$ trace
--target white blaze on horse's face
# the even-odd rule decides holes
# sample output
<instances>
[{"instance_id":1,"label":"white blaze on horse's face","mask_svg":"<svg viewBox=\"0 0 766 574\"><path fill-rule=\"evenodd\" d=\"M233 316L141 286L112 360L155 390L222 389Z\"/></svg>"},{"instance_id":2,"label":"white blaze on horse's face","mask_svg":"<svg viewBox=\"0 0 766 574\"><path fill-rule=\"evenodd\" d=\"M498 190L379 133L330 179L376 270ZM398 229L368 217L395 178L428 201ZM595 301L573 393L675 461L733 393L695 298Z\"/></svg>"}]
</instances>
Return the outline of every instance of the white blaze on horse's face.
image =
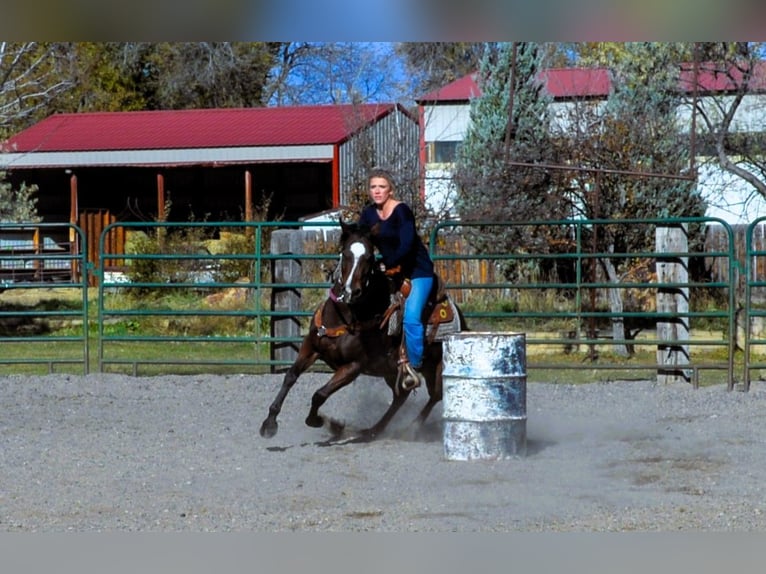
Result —
<instances>
[{"instance_id":1,"label":"white blaze on horse's face","mask_svg":"<svg viewBox=\"0 0 766 574\"><path fill-rule=\"evenodd\" d=\"M354 258L353 261L352 266L346 278L346 281L344 286L344 290L340 297L341 300L345 299L347 295L350 300L352 293L351 284L355 271L359 264L360 260L366 253L366 249L363 243L359 242L355 242L349 246L349 250L352 254Z\"/></svg>"}]
</instances>

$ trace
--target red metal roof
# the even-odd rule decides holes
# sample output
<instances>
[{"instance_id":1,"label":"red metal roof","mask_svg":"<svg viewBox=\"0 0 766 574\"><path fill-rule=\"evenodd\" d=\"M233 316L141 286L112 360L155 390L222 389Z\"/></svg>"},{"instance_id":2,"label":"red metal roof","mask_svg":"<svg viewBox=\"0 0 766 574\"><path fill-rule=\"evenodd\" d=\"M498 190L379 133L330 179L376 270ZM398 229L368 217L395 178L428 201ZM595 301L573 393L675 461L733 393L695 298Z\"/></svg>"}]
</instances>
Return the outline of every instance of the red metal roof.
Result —
<instances>
[{"instance_id":1,"label":"red metal roof","mask_svg":"<svg viewBox=\"0 0 766 574\"><path fill-rule=\"evenodd\" d=\"M608 95L610 87L609 73L606 69L572 68L549 69L540 74L549 94L555 98L587 97ZM427 94L417 101L421 102L452 101L465 101L480 95L481 91L476 81L476 73L465 76Z\"/></svg>"},{"instance_id":2,"label":"red metal roof","mask_svg":"<svg viewBox=\"0 0 766 574\"><path fill-rule=\"evenodd\" d=\"M611 86L611 80L608 70L603 68L560 68L547 70L541 73L547 92L555 99L563 99L589 97L607 97ZM476 74L469 74L437 90L430 92L418 100L419 103L457 101L466 101L479 95L481 91L476 81ZM708 63L700 63L698 73L698 84L701 92L724 92L734 90L742 75L740 71L731 67L728 74L721 71L717 71L715 65ZM766 92L766 62L757 62L749 87L752 92ZM693 88L693 64L682 64L679 82L679 89L690 93Z\"/></svg>"},{"instance_id":3,"label":"red metal roof","mask_svg":"<svg viewBox=\"0 0 766 574\"><path fill-rule=\"evenodd\" d=\"M8 139L2 146L3 151L11 152L99 151L157 149L178 149L338 144L342 142L359 129L388 114L398 105L382 104L298 106L288 107L118 112L55 114Z\"/></svg>"},{"instance_id":4,"label":"red metal roof","mask_svg":"<svg viewBox=\"0 0 766 574\"><path fill-rule=\"evenodd\" d=\"M481 92L476 81L476 74L474 73L462 77L448 84L425 95L418 99L419 102L446 101L464 101L479 96Z\"/></svg>"},{"instance_id":5,"label":"red metal roof","mask_svg":"<svg viewBox=\"0 0 766 574\"><path fill-rule=\"evenodd\" d=\"M611 82L608 70L601 68L592 69L582 68L572 68L570 69L552 69L544 71L541 75L544 80L547 92L555 99L564 99L576 97L607 97L611 87Z\"/></svg>"},{"instance_id":6,"label":"red metal roof","mask_svg":"<svg viewBox=\"0 0 766 574\"><path fill-rule=\"evenodd\" d=\"M735 90L742 80L743 74L741 70L732 65L725 69L715 63L707 62L700 62L697 69L699 90L705 92L721 93ZM760 61L754 65L749 85L750 91L762 92L766 90L766 62ZM681 65L680 87L687 91L693 90L695 69L692 63Z\"/></svg>"}]
</instances>

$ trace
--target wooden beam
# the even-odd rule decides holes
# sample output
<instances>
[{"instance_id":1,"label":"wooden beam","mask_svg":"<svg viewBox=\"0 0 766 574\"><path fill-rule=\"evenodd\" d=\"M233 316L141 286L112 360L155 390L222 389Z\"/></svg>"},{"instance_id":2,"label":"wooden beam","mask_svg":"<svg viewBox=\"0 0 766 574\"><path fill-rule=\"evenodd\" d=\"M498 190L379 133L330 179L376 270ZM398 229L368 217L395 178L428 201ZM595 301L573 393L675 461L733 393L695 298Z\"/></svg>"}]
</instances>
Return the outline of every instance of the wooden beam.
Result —
<instances>
[{"instance_id":1,"label":"wooden beam","mask_svg":"<svg viewBox=\"0 0 766 574\"><path fill-rule=\"evenodd\" d=\"M245 170L245 221L250 223L253 219L252 187L252 174L250 170Z\"/></svg>"},{"instance_id":2,"label":"wooden beam","mask_svg":"<svg viewBox=\"0 0 766 574\"><path fill-rule=\"evenodd\" d=\"M332 173L332 207L336 208L341 205L340 186L340 169L339 162L340 164L339 156L340 146L336 144L333 148Z\"/></svg>"},{"instance_id":3,"label":"wooden beam","mask_svg":"<svg viewBox=\"0 0 766 574\"><path fill-rule=\"evenodd\" d=\"M77 240L77 234L74 226L78 224L79 216L79 209L78 192L77 177L74 173L70 173L70 210L69 221L70 225L69 234L69 243L70 255L74 256L79 255L79 248ZM77 260L73 258L70 262L70 271L72 275L72 281L78 280L80 276L80 272Z\"/></svg>"},{"instance_id":4,"label":"wooden beam","mask_svg":"<svg viewBox=\"0 0 766 574\"><path fill-rule=\"evenodd\" d=\"M420 199L425 203L426 195L426 171L425 167L427 163L427 150L425 138L425 109L423 105L419 105L419 117L418 119L420 128L419 131L419 155L420 159L419 164Z\"/></svg>"},{"instance_id":5,"label":"wooden beam","mask_svg":"<svg viewBox=\"0 0 766 574\"><path fill-rule=\"evenodd\" d=\"M163 174L159 173L157 175L157 192L158 214L158 221L165 221L166 216L165 209L165 195L164 178Z\"/></svg>"}]
</instances>

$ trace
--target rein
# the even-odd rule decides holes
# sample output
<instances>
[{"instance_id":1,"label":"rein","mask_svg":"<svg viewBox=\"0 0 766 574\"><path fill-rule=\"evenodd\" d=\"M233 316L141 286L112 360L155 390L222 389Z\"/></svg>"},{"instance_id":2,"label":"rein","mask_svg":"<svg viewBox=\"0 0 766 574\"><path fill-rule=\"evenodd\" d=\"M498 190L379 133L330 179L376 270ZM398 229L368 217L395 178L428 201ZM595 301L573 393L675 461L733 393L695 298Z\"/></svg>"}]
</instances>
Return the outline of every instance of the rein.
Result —
<instances>
[{"instance_id":1,"label":"rein","mask_svg":"<svg viewBox=\"0 0 766 574\"><path fill-rule=\"evenodd\" d=\"M349 331L349 327L343 325L336 327L328 327L324 325L323 320L324 309L327 302L326 299L314 314L314 324L317 329L317 333L319 337L327 336L332 338L347 334Z\"/></svg>"},{"instance_id":2,"label":"rein","mask_svg":"<svg viewBox=\"0 0 766 574\"><path fill-rule=\"evenodd\" d=\"M380 323L380 319L376 317L365 321L361 321L345 322L345 324L333 327L328 327L324 322L324 313L328 300L332 302L337 308L340 303L332 288L328 289L328 296L314 313L313 322L317 329L317 333L320 338L325 336L333 338L341 336L349 333L353 334L370 328L374 326L382 330L383 326ZM342 319L342 313L339 313Z\"/></svg>"}]
</instances>

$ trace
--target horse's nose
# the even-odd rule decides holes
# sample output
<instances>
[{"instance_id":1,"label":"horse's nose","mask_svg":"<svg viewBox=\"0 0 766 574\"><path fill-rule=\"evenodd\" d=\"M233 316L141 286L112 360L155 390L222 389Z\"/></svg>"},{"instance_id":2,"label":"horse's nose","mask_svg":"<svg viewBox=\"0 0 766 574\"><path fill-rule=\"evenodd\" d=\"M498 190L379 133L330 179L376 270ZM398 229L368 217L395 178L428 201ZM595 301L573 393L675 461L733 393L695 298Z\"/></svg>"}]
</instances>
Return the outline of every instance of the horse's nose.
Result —
<instances>
[{"instance_id":1,"label":"horse's nose","mask_svg":"<svg viewBox=\"0 0 766 574\"><path fill-rule=\"evenodd\" d=\"M353 288L351 292L351 299L354 300L360 297L362 293L362 289L360 288Z\"/></svg>"}]
</instances>

